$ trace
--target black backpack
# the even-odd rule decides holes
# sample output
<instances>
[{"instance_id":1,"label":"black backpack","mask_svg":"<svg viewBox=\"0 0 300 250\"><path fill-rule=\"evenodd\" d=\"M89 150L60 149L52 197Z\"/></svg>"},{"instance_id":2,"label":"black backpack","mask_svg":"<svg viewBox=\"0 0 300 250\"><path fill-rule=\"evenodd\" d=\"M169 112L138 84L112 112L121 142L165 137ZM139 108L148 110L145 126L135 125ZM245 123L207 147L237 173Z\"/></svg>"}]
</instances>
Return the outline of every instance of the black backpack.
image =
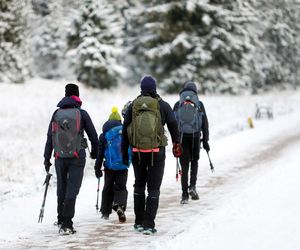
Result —
<instances>
[{"instance_id":1,"label":"black backpack","mask_svg":"<svg viewBox=\"0 0 300 250\"><path fill-rule=\"evenodd\" d=\"M59 109L55 112L52 123L52 140L55 156L57 158L79 158L79 152L82 147L81 145L83 137L83 132L81 129L81 114L79 108L70 108L66 109Z\"/></svg>"}]
</instances>

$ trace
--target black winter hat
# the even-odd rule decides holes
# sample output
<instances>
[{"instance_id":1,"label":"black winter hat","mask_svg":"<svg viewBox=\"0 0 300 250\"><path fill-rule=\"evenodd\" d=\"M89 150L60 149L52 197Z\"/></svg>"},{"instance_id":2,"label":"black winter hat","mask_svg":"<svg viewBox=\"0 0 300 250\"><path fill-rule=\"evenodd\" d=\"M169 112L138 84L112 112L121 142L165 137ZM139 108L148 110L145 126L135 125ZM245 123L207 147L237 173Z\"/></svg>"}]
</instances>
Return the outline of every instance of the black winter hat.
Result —
<instances>
[{"instance_id":1,"label":"black winter hat","mask_svg":"<svg viewBox=\"0 0 300 250\"><path fill-rule=\"evenodd\" d=\"M141 86L141 92L143 93L148 92L152 92L156 93L156 79L151 76L144 76L141 81L140 88Z\"/></svg>"},{"instance_id":2,"label":"black winter hat","mask_svg":"<svg viewBox=\"0 0 300 250\"><path fill-rule=\"evenodd\" d=\"M194 92L197 94L197 88L196 84L192 81L187 81L186 83L185 81L182 91L189 90L193 91Z\"/></svg>"},{"instance_id":3,"label":"black winter hat","mask_svg":"<svg viewBox=\"0 0 300 250\"><path fill-rule=\"evenodd\" d=\"M79 88L76 84L70 83L66 85L65 88L65 96L68 97L73 95L79 97Z\"/></svg>"}]
</instances>

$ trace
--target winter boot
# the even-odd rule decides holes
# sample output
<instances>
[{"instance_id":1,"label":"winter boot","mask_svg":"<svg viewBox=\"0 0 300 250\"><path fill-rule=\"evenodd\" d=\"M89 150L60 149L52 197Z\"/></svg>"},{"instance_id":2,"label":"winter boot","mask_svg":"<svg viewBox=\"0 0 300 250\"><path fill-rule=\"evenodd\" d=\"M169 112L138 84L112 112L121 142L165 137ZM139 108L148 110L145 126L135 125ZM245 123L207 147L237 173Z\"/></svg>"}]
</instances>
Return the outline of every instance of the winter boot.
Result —
<instances>
[{"instance_id":1,"label":"winter boot","mask_svg":"<svg viewBox=\"0 0 300 250\"><path fill-rule=\"evenodd\" d=\"M143 234L148 235L152 235L156 233L158 231L154 228L144 228L143 233Z\"/></svg>"},{"instance_id":2,"label":"winter boot","mask_svg":"<svg viewBox=\"0 0 300 250\"><path fill-rule=\"evenodd\" d=\"M72 226L72 228L62 227L59 229L59 234L62 235L68 235L75 234L76 232Z\"/></svg>"},{"instance_id":3,"label":"winter boot","mask_svg":"<svg viewBox=\"0 0 300 250\"><path fill-rule=\"evenodd\" d=\"M105 213L102 213L102 214L101 218L105 220L108 220L109 218L109 214Z\"/></svg>"},{"instance_id":4,"label":"winter boot","mask_svg":"<svg viewBox=\"0 0 300 250\"><path fill-rule=\"evenodd\" d=\"M189 197L188 192L184 191L182 194L181 202L179 203L184 204L188 204Z\"/></svg>"},{"instance_id":5,"label":"winter boot","mask_svg":"<svg viewBox=\"0 0 300 250\"><path fill-rule=\"evenodd\" d=\"M199 196L197 192L196 191L196 187L195 186L191 186L189 189L189 195L190 195L192 200L199 200Z\"/></svg>"},{"instance_id":6,"label":"winter boot","mask_svg":"<svg viewBox=\"0 0 300 250\"><path fill-rule=\"evenodd\" d=\"M116 212L117 212L119 218L119 222L123 223L126 222L126 217L124 211L120 205L119 207L118 207Z\"/></svg>"},{"instance_id":7,"label":"winter boot","mask_svg":"<svg viewBox=\"0 0 300 250\"><path fill-rule=\"evenodd\" d=\"M143 232L144 230L144 229L143 225L139 224L134 224L134 230L138 232Z\"/></svg>"}]
</instances>

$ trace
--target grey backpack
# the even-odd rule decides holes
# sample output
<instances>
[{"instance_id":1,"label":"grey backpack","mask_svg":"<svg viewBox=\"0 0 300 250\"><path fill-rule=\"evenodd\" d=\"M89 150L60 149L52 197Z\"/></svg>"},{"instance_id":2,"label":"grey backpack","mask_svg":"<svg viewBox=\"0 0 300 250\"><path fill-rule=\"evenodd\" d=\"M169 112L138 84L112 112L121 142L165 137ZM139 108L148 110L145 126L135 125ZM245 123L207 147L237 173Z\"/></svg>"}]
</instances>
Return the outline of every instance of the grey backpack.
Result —
<instances>
[{"instance_id":1,"label":"grey backpack","mask_svg":"<svg viewBox=\"0 0 300 250\"><path fill-rule=\"evenodd\" d=\"M70 108L66 109L59 109L55 112L52 123L52 142L55 154L55 158L79 158L79 152L81 148L81 144L83 137L83 132L81 129L81 114L79 108Z\"/></svg>"},{"instance_id":2,"label":"grey backpack","mask_svg":"<svg viewBox=\"0 0 300 250\"><path fill-rule=\"evenodd\" d=\"M179 106L177 111L175 114L178 124L180 133L191 134L202 131L201 130L202 124L202 116L203 114L200 109L200 102L198 98L197 94L192 91L187 90L181 93L180 96Z\"/></svg>"}]
</instances>

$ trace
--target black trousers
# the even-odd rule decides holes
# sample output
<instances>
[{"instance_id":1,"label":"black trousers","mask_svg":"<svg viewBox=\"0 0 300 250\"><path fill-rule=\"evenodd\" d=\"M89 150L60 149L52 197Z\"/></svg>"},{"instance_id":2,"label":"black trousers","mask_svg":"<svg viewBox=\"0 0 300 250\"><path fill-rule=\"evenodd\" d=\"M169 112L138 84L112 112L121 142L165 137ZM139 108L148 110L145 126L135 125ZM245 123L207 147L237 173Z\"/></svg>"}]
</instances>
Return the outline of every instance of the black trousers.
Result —
<instances>
[{"instance_id":1,"label":"black trousers","mask_svg":"<svg viewBox=\"0 0 300 250\"><path fill-rule=\"evenodd\" d=\"M73 159L55 159L55 166L57 178L57 215L58 221L64 227L72 228L73 224L72 219L75 213L75 205L76 199L80 189L83 177L85 162L87 161L84 159L77 159L71 158Z\"/></svg>"},{"instance_id":2,"label":"black trousers","mask_svg":"<svg viewBox=\"0 0 300 250\"><path fill-rule=\"evenodd\" d=\"M181 183L183 192L187 192L189 186L195 186L197 181L198 166L198 162L200 154L200 138L199 136L195 136L188 134L183 134L182 141L182 146L183 150L182 154L179 159L182 169ZM189 172L189 168L190 170L190 185L188 184Z\"/></svg>"},{"instance_id":3,"label":"black trousers","mask_svg":"<svg viewBox=\"0 0 300 250\"><path fill-rule=\"evenodd\" d=\"M163 146L158 153L134 153L132 161L135 176L134 191L134 201L135 223L142 225L147 228L155 228L155 222L154 222L157 212L159 204L160 188L162 181L164 172L165 160L165 149ZM146 198L145 192L146 184L148 193Z\"/></svg>"},{"instance_id":4,"label":"black trousers","mask_svg":"<svg viewBox=\"0 0 300 250\"><path fill-rule=\"evenodd\" d=\"M109 214L112 212L112 208L116 209L119 204L124 210L125 211L126 210L128 193L126 186L128 174L128 169L116 171L112 170L106 168L104 176L105 180L104 181L104 185L102 193L102 197L101 206L100 210L102 214Z\"/></svg>"}]
</instances>

